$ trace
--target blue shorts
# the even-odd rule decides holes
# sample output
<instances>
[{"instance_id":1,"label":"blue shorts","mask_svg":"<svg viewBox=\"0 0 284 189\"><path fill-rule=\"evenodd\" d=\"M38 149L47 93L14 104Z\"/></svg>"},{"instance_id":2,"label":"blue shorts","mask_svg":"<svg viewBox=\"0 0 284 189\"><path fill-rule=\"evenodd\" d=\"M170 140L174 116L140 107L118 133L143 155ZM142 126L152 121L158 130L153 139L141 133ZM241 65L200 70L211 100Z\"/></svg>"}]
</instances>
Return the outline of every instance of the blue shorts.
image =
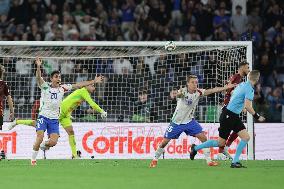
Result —
<instances>
[{"instance_id":1,"label":"blue shorts","mask_svg":"<svg viewBox=\"0 0 284 189\"><path fill-rule=\"evenodd\" d=\"M181 133L185 132L187 134L185 135L195 136L200 133L202 133L202 128L198 122L194 119L192 119L192 121L186 124L179 124L171 123L168 127L165 133L164 138L171 139L178 139Z\"/></svg>"},{"instance_id":2,"label":"blue shorts","mask_svg":"<svg viewBox=\"0 0 284 189\"><path fill-rule=\"evenodd\" d=\"M57 119L50 119L40 115L37 120L36 127L36 131L43 130L45 132L47 130L48 135L53 134L55 133L59 135L59 120Z\"/></svg>"}]
</instances>

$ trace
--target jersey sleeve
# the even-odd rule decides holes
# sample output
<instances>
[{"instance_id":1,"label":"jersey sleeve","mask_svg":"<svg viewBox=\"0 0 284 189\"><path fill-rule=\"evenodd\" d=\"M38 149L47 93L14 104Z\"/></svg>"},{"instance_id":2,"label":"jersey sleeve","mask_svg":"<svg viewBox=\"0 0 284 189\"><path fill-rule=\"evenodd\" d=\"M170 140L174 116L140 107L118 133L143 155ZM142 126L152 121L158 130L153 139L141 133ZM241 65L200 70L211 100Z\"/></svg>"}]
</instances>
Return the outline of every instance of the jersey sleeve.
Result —
<instances>
[{"instance_id":1,"label":"jersey sleeve","mask_svg":"<svg viewBox=\"0 0 284 189\"><path fill-rule=\"evenodd\" d=\"M252 89L246 89L245 95L245 99L249 99L247 100L253 101L254 95L254 90Z\"/></svg>"},{"instance_id":2,"label":"jersey sleeve","mask_svg":"<svg viewBox=\"0 0 284 189\"><path fill-rule=\"evenodd\" d=\"M49 86L47 82L43 82L41 86L38 87L42 90L46 90L50 87Z\"/></svg>"},{"instance_id":3,"label":"jersey sleeve","mask_svg":"<svg viewBox=\"0 0 284 189\"><path fill-rule=\"evenodd\" d=\"M184 97L186 93L186 88L182 88L180 89L182 92L183 96L181 97L177 97L177 99L180 99Z\"/></svg>"},{"instance_id":4,"label":"jersey sleeve","mask_svg":"<svg viewBox=\"0 0 284 189\"><path fill-rule=\"evenodd\" d=\"M71 91L72 89L72 84L65 84L61 85L62 89L63 87L64 93L67 92Z\"/></svg>"},{"instance_id":5,"label":"jersey sleeve","mask_svg":"<svg viewBox=\"0 0 284 189\"><path fill-rule=\"evenodd\" d=\"M4 83L4 91L3 91L5 96L11 95L10 94L9 88L7 84L7 83Z\"/></svg>"},{"instance_id":6,"label":"jersey sleeve","mask_svg":"<svg viewBox=\"0 0 284 189\"><path fill-rule=\"evenodd\" d=\"M235 84L239 84L241 82L241 78L240 75L236 74L235 74L231 76L228 82L229 83Z\"/></svg>"},{"instance_id":7,"label":"jersey sleeve","mask_svg":"<svg viewBox=\"0 0 284 189\"><path fill-rule=\"evenodd\" d=\"M200 96L204 96L205 90L206 89L197 89L197 91L199 95Z\"/></svg>"},{"instance_id":8,"label":"jersey sleeve","mask_svg":"<svg viewBox=\"0 0 284 189\"><path fill-rule=\"evenodd\" d=\"M81 96L82 94L82 96L88 103L93 109L100 113L104 112L104 110L99 107L92 99L90 95L87 91L82 91Z\"/></svg>"}]
</instances>

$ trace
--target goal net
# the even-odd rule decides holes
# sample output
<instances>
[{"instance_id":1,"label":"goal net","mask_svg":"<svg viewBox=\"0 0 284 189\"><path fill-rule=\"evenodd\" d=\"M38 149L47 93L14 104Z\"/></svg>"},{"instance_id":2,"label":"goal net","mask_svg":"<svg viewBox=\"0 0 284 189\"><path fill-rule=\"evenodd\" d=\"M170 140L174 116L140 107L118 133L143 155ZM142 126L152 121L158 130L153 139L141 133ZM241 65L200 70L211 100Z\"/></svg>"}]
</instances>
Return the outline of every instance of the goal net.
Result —
<instances>
[{"instance_id":1,"label":"goal net","mask_svg":"<svg viewBox=\"0 0 284 189\"><path fill-rule=\"evenodd\" d=\"M97 75L102 75L106 78L103 83L97 85L93 98L102 108L108 112L108 119L102 120L95 114L88 114L90 107L84 102L73 114L74 122L99 122L103 121L112 122L169 122L176 105L176 93L180 86L186 87L186 76L192 74L197 75L199 82L199 88L211 88L225 85L230 76L236 72L240 62L245 61L251 62L251 42L176 42L177 48L173 51L168 51L164 49L165 42L0 42L0 61L6 70L3 79L7 82L15 102L15 117L25 119L36 118L36 109L40 94L36 81L34 60L38 56L43 59L43 77L47 81L51 72L55 70L61 70L62 83L72 83L92 79ZM213 123L218 122L224 94L220 93L211 95L201 99L197 108L195 117L200 122ZM8 120L8 113L4 119Z\"/></svg>"}]
</instances>

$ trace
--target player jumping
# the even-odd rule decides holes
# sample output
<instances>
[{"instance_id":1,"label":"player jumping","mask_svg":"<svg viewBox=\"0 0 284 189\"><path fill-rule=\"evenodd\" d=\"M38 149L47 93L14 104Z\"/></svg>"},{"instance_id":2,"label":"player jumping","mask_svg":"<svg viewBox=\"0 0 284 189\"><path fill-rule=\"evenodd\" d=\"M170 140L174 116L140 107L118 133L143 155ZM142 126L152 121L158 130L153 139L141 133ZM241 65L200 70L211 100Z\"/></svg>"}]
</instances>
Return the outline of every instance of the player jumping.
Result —
<instances>
[{"instance_id":1,"label":"player jumping","mask_svg":"<svg viewBox=\"0 0 284 189\"><path fill-rule=\"evenodd\" d=\"M249 73L248 77L248 81L240 83L233 92L232 96L227 107L223 108L220 118L219 136L218 140L209 140L197 146L192 144L191 150L190 157L193 161L198 150L205 148L214 147L224 147L227 140L232 130L237 133L241 140L237 147L235 155L230 168L245 168L240 162L239 158L243 150L246 146L250 138L245 126L242 122L239 116L244 107L250 114L252 114L255 119L262 122L265 118L256 113L252 106L252 103L254 95L254 87L257 83L259 79L260 75L259 71L254 70Z\"/></svg>"},{"instance_id":2,"label":"player jumping","mask_svg":"<svg viewBox=\"0 0 284 189\"><path fill-rule=\"evenodd\" d=\"M37 135L36 140L33 147L33 151L31 159L31 164L36 166L36 158L40 147L43 149L47 149L56 145L59 137L59 120L58 122L59 114L59 108L61 103L63 99L64 93L71 90L75 88L81 88L85 86L91 85L98 81L101 82L101 78L97 78L94 80L89 81L85 81L74 84L61 85L61 76L59 71L53 71L50 76L51 84L45 82L41 76L41 68L42 60L37 57L35 62L37 66L36 72L36 76L37 82L41 90L40 107L39 112L39 116L37 120L36 127L36 131ZM48 141L43 142L44 133L47 129L48 137L49 137Z\"/></svg>"},{"instance_id":3,"label":"player jumping","mask_svg":"<svg viewBox=\"0 0 284 189\"><path fill-rule=\"evenodd\" d=\"M87 101L89 104L95 111L100 113L102 118L106 118L107 116L107 112L106 112L97 105L92 99L90 95L91 94L95 91L95 86L93 85L89 85L87 86L76 90L65 98L61 103L60 108L59 122L65 130L67 132L69 139L69 143L72 153L72 159L74 159L78 158L76 147L76 143L75 139L74 132L72 125L71 115L74 109L75 110L83 101ZM10 124L8 129L10 130L14 128L16 125L20 124L35 127L37 121L33 120L16 120ZM89 111L87 112L94 113L93 111ZM103 76L99 78L103 79Z\"/></svg>"},{"instance_id":4,"label":"player jumping","mask_svg":"<svg viewBox=\"0 0 284 189\"><path fill-rule=\"evenodd\" d=\"M100 113L102 118L106 118L107 116L107 112L106 112L97 105L92 99L90 95L92 93L96 90L94 85L90 85L80 89L79 89L75 91L66 97L61 104L61 110L59 118L60 123L67 133L69 137L69 144L71 148L72 154L72 158L77 158L76 142L75 140L74 131L72 125L71 115L74 109L75 110L83 101L87 101L90 106L97 112Z\"/></svg>"},{"instance_id":5,"label":"player jumping","mask_svg":"<svg viewBox=\"0 0 284 189\"><path fill-rule=\"evenodd\" d=\"M202 130L202 128L198 122L194 119L194 115L196 107L200 98L200 97L224 91L234 87L235 85L230 83L223 87L218 87L211 89L198 89L198 81L197 76L193 75L189 75L187 79L187 87L182 88L178 91L177 100L177 105L170 124L167 129L164 135L163 141L159 145L154 155L154 158L151 163L149 167L153 168L157 166L158 159L165 150L164 149L169 142L173 139L178 139L181 133L185 132L185 134L196 137L202 142L207 141L207 137ZM210 157L210 152L208 148L204 153L208 166L217 166L219 163L212 161Z\"/></svg>"}]
</instances>

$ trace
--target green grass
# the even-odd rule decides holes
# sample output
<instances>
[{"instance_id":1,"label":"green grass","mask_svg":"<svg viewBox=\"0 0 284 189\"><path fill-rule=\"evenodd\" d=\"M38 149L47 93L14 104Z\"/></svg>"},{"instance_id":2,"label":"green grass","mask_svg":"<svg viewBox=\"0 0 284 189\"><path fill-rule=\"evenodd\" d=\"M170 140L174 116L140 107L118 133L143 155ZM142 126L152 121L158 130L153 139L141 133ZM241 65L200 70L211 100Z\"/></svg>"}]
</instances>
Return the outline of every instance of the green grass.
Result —
<instances>
[{"instance_id":1,"label":"green grass","mask_svg":"<svg viewBox=\"0 0 284 189\"><path fill-rule=\"evenodd\" d=\"M249 167L246 169L233 169L229 168L229 162L222 161L220 166L216 167L208 167L203 160L197 160L193 161L187 160L160 160L157 168L152 169L148 168L149 160L39 160L37 166L32 167L29 160L2 160L0 163L0 188L7 189L13 188L22 189L52 189L63 188L72 189L74 188L79 189L98 188L102 189L106 188L113 189L168 189L166 188L175 189L179 188L186 189L221 189L225 188L232 189L284 189L284 161L244 161L243 164Z\"/></svg>"}]
</instances>

